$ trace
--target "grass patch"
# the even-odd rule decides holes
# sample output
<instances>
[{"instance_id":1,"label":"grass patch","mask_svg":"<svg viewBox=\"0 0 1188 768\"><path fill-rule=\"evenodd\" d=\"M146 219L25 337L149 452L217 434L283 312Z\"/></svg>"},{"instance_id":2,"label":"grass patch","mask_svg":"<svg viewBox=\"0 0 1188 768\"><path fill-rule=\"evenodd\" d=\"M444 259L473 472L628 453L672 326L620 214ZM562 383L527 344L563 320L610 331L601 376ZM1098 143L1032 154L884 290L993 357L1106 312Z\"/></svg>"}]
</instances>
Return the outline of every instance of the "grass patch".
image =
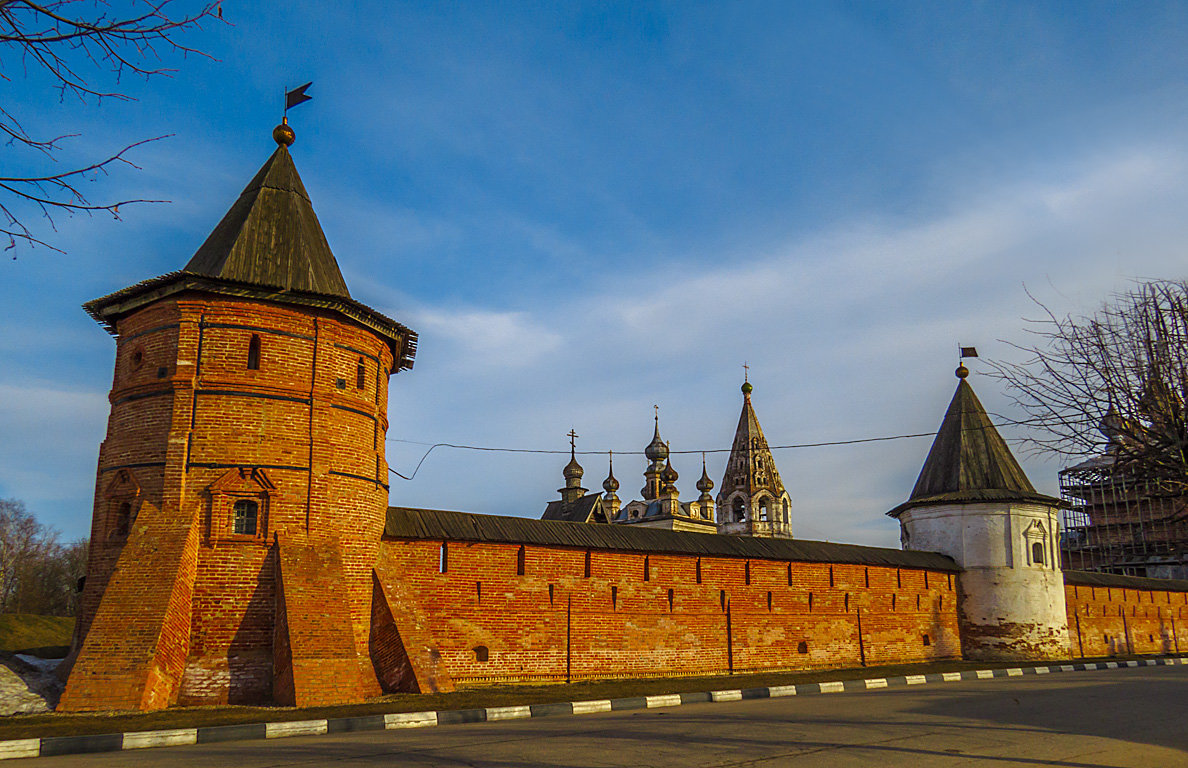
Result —
<instances>
[{"instance_id":1,"label":"grass patch","mask_svg":"<svg viewBox=\"0 0 1188 768\"><path fill-rule=\"evenodd\" d=\"M534 686L522 685L494 686L440 694L390 694L359 704L309 708L222 706L175 708L153 712L77 713L53 713L0 717L0 740L38 737L95 734L251 723L349 717L389 713L465 709L560 702L809 683L814 682L1039 665L1044 662L975 662L955 660L935 663L726 676L598 681ZM1114 662L1140 657L1110 657ZM1074 663L1067 660L1052 660L1049 664Z\"/></svg>"},{"instance_id":2,"label":"grass patch","mask_svg":"<svg viewBox=\"0 0 1188 768\"><path fill-rule=\"evenodd\" d=\"M70 644L75 621L74 617L63 617L28 614L0 614L0 651L13 652L34 648L40 648L54 646L66 646Z\"/></svg>"}]
</instances>

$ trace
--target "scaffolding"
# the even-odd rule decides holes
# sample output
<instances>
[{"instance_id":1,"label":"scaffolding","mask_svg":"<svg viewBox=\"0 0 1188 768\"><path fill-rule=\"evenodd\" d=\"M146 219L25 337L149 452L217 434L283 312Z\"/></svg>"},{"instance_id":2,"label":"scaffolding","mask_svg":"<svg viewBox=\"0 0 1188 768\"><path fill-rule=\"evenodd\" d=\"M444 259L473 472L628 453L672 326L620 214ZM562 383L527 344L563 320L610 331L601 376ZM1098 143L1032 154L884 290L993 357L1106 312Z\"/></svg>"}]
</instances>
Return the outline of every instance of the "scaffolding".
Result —
<instances>
[{"instance_id":1,"label":"scaffolding","mask_svg":"<svg viewBox=\"0 0 1188 768\"><path fill-rule=\"evenodd\" d=\"M1157 481L1135 477L1118 466L1112 456L1101 456L1062 470L1059 475L1062 499L1072 506L1065 510L1061 544L1063 566L1070 569L1125 575L1161 578L1188 578L1188 499L1182 490L1171 490Z\"/></svg>"}]
</instances>

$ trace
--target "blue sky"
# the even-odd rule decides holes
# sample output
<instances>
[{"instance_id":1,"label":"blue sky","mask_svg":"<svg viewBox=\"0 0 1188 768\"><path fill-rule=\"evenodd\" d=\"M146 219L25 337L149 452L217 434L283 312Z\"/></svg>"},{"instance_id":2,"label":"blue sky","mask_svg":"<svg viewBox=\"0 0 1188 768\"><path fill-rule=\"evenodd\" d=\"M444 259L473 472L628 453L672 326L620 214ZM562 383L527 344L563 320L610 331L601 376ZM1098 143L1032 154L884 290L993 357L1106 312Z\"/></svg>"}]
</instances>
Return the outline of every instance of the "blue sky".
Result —
<instances>
[{"instance_id":1,"label":"blue sky","mask_svg":"<svg viewBox=\"0 0 1188 768\"><path fill-rule=\"evenodd\" d=\"M797 444L934 430L951 395L957 343L975 344L986 358L1013 359L1009 342L1026 342L1023 317L1036 315L1024 286L1057 312L1086 313L1134 278L1183 278L1188 226L1188 5L1174 3L379 3L295 3L223 3L227 25L213 23L186 39L215 58L167 59L173 78L124 83L137 102L61 103L41 78L0 52L0 95L34 133L73 133L57 165L89 160L142 138L172 133L132 155L141 170L121 169L88 185L96 199L164 198L172 203L127 207L119 223L100 217L58 218L56 233L30 218L66 255L36 248L0 262L0 497L17 497L70 538L87 535L97 450L105 429L114 344L80 309L81 302L184 265L270 152L283 89L311 80L314 100L293 110L294 157L353 295L421 332L416 368L391 379L389 461L407 475L430 442L563 449L572 426L584 451L638 451L650 440L653 403L674 451L728 448L737 421L743 360L750 363L757 411L771 444ZM801 537L897 546L897 526L882 513L907 497L930 443L917 439L867 445L779 451L776 460L793 500L794 530ZM566 457L436 450L411 482L393 478L391 503L537 517L559 486ZM1034 484L1054 493L1059 461L1021 454ZM996 380L970 379L989 410L1015 416ZM642 457L615 461L626 499L642 484ZM684 497L693 498L698 457L675 461ZM35 169L36 158L6 146L5 170ZM587 487L600 487L605 460L585 456ZM719 479L726 455L710 454L710 474Z\"/></svg>"}]
</instances>

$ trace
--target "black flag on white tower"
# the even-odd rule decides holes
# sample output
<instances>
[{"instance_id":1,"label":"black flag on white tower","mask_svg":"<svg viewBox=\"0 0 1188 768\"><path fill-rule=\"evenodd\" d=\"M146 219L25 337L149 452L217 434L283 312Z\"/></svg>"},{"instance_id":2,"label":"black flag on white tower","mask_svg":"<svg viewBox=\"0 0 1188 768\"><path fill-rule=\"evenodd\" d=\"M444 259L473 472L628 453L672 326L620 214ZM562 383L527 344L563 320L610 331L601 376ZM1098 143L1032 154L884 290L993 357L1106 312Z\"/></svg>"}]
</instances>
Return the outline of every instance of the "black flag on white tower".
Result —
<instances>
[{"instance_id":1,"label":"black flag on white tower","mask_svg":"<svg viewBox=\"0 0 1188 768\"><path fill-rule=\"evenodd\" d=\"M285 106L285 112L289 109L313 98L305 93L308 88L312 85L312 81L286 93Z\"/></svg>"}]
</instances>

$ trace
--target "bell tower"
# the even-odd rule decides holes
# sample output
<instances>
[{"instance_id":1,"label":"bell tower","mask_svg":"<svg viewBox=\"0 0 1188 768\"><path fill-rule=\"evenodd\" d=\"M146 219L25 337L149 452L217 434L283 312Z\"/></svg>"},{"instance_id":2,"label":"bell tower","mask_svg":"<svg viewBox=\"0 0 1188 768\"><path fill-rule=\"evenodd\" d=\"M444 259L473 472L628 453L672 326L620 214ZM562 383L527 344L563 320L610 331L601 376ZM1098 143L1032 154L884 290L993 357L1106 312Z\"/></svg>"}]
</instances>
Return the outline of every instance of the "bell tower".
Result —
<instances>
[{"instance_id":1,"label":"bell tower","mask_svg":"<svg viewBox=\"0 0 1188 768\"><path fill-rule=\"evenodd\" d=\"M273 132L278 146L184 268L89 302L84 308L116 338L116 357L107 434L100 448L89 565L61 710L152 709L178 704L240 703L321 704L379 693L368 651L373 568L386 513L388 478L385 450L389 376L413 366L417 334L351 297L290 154L294 131L285 123Z\"/></svg>"},{"instance_id":2,"label":"bell tower","mask_svg":"<svg viewBox=\"0 0 1188 768\"><path fill-rule=\"evenodd\" d=\"M760 426L751 401L753 386L746 379L741 388L744 400L740 418L717 499L718 533L792 538L790 497L782 483L771 451Z\"/></svg>"}]
</instances>

